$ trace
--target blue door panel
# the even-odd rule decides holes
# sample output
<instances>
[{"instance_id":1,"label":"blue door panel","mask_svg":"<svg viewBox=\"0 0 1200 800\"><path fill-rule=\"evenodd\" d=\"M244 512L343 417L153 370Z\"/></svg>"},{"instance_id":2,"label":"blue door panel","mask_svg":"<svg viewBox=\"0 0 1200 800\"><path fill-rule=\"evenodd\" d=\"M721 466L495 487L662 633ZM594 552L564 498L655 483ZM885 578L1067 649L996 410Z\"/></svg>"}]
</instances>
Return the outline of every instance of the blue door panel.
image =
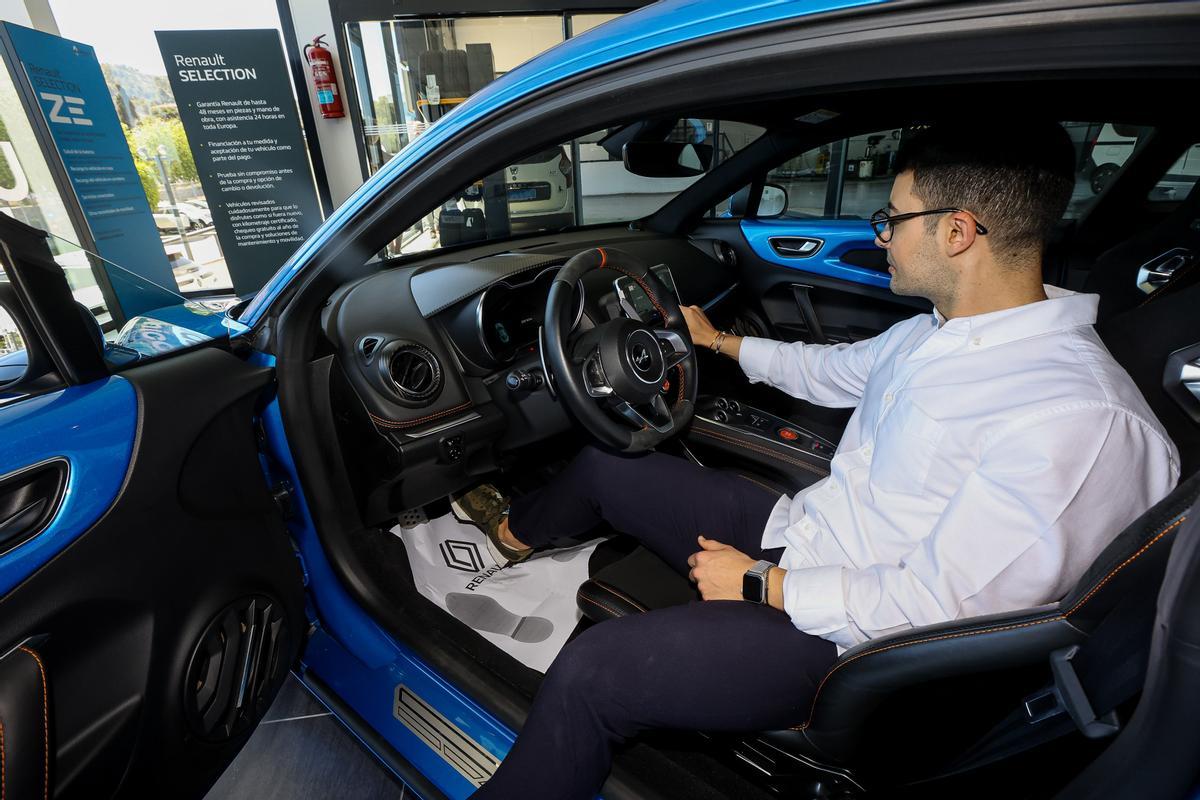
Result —
<instances>
[{"instance_id":1,"label":"blue door panel","mask_svg":"<svg viewBox=\"0 0 1200 800\"><path fill-rule=\"evenodd\" d=\"M139 414L136 394L131 384L121 377L112 377L83 386L78 386L0 406L0 477L55 458L66 459L69 468L67 487L60 510L43 532L0 556L0 598L56 555L96 522L115 501L130 465Z\"/></svg>"},{"instance_id":2,"label":"blue door panel","mask_svg":"<svg viewBox=\"0 0 1200 800\"><path fill-rule=\"evenodd\" d=\"M875 250L874 235L868 222L861 220L844 220L748 219L742 221L741 228L748 244L754 253L765 262L797 270L868 286L886 288L890 286L890 275L842 261L842 255L851 250ZM772 248L769 240L774 237L796 237L801 236L822 239L824 243L820 250L812 256L801 258L780 256Z\"/></svg>"},{"instance_id":3,"label":"blue door panel","mask_svg":"<svg viewBox=\"0 0 1200 800\"><path fill-rule=\"evenodd\" d=\"M403 683L499 759L505 755L516 737L500 722L429 668L418 656L381 629L342 587L320 544L285 436L277 399L266 405L261 418L272 460L271 469L283 472L271 478L288 482L295 496L295 515L288 525L304 563L318 631L311 637L302 656L302 664L348 704L398 752L451 798L464 798L474 791L473 786L392 715L396 688ZM254 358L264 364L273 364L273 357L256 353Z\"/></svg>"}]
</instances>

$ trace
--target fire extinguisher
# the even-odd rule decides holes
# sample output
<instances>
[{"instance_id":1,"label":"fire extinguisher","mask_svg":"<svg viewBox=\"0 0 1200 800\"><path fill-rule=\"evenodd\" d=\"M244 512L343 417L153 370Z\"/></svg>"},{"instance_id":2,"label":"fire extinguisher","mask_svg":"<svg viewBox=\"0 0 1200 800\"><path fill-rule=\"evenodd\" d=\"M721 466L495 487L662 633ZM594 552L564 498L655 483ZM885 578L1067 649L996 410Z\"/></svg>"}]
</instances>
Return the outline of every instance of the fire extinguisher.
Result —
<instances>
[{"instance_id":1,"label":"fire extinguisher","mask_svg":"<svg viewBox=\"0 0 1200 800\"><path fill-rule=\"evenodd\" d=\"M311 69L317 95L317 99L323 118L340 118L345 116L333 63L332 54L322 41L324 34L315 38L312 43L304 47L304 55Z\"/></svg>"}]
</instances>

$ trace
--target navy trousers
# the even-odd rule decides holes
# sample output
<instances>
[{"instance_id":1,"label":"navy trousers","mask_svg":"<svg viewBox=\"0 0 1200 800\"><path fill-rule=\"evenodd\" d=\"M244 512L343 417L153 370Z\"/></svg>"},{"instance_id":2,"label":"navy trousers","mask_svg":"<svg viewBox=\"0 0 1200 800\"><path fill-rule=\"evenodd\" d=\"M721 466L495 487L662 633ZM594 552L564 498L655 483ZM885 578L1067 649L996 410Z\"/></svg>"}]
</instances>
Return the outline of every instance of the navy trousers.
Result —
<instances>
[{"instance_id":1,"label":"navy trousers","mask_svg":"<svg viewBox=\"0 0 1200 800\"><path fill-rule=\"evenodd\" d=\"M700 601L607 621L587 629L563 649L548 671L517 741L493 777L472 796L478 800L588 800L595 797L610 770L613 747L647 729L750 731L781 728L805 722L818 683L837 658L834 644L798 631L782 611L741 601ZM541 490L513 501L509 521L511 532L527 545L540 546L555 538L586 533L601 520L636 538L684 575L688 574L687 558L700 549L696 539L699 533L735 547L751 557L778 562L782 550L763 550L760 539L778 495L741 476L709 469L657 452L629 458L586 447L564 471Z\"/></svg>"}]
</instances>

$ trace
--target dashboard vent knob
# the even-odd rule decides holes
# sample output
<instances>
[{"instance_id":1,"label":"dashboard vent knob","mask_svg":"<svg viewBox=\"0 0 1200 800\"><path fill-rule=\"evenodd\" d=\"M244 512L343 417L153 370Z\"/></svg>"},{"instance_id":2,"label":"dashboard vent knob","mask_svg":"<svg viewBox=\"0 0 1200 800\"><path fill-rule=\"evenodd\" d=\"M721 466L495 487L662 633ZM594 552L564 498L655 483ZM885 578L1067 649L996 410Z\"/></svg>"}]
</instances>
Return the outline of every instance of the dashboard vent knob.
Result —
<instances>
[{"instance_id":1,"label":"dashboard vent knob","mask_svg":"<svg viewBox=\"0 0 1200 800\"><path fill-rule=\"evenodd\" d=\"M380 337L374 336L367 336L360 340L359 345L359 350L364 359L369 360L381 341Z\"/></svg>"},{"instance_id":2,"label":"dashboard vent knob","mask_svg":"<svg viewBox=\"0 0 1200 800\"><path fill-rule=\"evenodd\" d=\"M434 399L442 387L443 377L440 364L436 356L429 350L423 346L411 343L396 343L384 360L391 385L404 401L411 404L426 404Z\"/></svg>"}]
</instances>

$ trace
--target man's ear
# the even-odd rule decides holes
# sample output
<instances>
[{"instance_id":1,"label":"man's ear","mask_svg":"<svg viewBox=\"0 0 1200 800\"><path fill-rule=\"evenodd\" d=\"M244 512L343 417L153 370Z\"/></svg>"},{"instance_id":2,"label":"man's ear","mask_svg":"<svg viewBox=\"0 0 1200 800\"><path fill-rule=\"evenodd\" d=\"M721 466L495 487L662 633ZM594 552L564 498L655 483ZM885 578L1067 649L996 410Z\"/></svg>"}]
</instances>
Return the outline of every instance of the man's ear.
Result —
<instances>
[{"instance_id":1,"label":"man's ear","mask_svg":"<svg viewBox=\"0 0 1200 800\"><path fill-rule=\"evenodd\" d=\"M978 236L975 221L970 215L964 212L954 212L946 216L947 226L943 242L946 254L951 257L957 256L969 250L975 243Z\"/></svg>"}]
</instances>

